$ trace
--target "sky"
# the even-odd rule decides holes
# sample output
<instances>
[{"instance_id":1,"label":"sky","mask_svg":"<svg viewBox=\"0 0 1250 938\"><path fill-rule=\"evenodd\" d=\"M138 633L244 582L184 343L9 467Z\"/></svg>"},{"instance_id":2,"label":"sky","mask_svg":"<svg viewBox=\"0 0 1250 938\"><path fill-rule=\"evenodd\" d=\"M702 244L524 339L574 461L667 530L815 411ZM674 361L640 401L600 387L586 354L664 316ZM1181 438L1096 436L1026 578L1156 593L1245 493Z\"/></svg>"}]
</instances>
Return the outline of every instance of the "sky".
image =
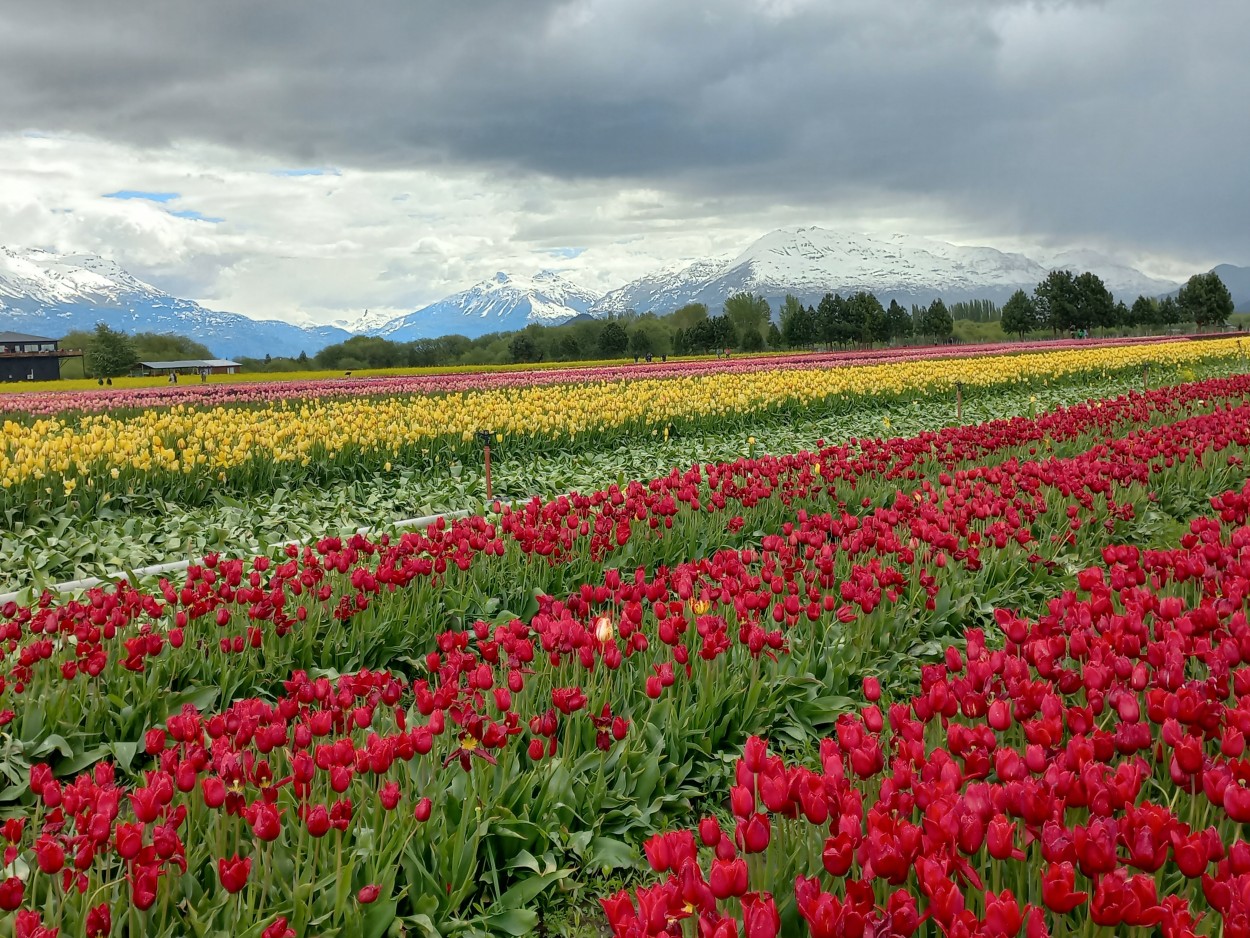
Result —
<instances>
[{"instance_id":1,"label":"sky","mask_svg":"<svg viewBox=\"0 0 1250 938\"><path fill-rule=\"evenodd\" d=\"M1243 0L892 0L375 0L369 4L300 0L132 0L119 4L23 0L0 8L0 245L101 254L173 294L261 318L323 323L363 313L400 315L502 270L522 274L556 268L586 287L604 291L663 266L704 256L734 254L774 227L815 225L849 231L906 233L1011 250L1093 249L1108 252L1159 276L1180 278L1222 262L1250 265L1250 107L1249 5Z\"/></svg>"}]
</instances>

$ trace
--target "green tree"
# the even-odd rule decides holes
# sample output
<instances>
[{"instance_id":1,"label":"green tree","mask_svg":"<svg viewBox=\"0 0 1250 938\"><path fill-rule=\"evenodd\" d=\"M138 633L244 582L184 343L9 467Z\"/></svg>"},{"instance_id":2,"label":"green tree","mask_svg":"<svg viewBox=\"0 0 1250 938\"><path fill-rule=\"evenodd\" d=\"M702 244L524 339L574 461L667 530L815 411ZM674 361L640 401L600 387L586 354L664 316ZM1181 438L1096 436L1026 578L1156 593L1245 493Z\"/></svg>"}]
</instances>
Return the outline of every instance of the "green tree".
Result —
<instances>
[{"instance_id":1,"label":"green tree","mask_svg":"<svg viewBox=\"0 0 1250 938\"><path fill-rule=\"evenodd\" d=\"M598 348L605 358L617 358L622 356L627 350L629 343L629 337L624 328L616 320L606 323L599 337Z\"/></svg>"},{"instance_id":2,"label":"green tree","mask_svg":"<svg viewBox=\"0 0 1250 938\"><path fill-rule=\"evenodd\" d=\"M1114 298L1101 279L1094 273L1087 271L1077 276L1075 282L1078 292L1080 328L1086 329L1108 327L1115 325L1115 303Z\"/></svg>"},{"instance_id":3,"label":"green tree","mask_svg":"<svg viewBox=\"0 0 1250 938\"><path fill-rule=\"evenodd\" d=\"M1009 299L1002 309L1001 318L1001 325L1004 332L1010 334L1016 334L1023 338L1025 334L1035 331L1040 325L1037 308L1032 298L1023 290L1017 290Z\"/></svg>"},{"instance_id":4,"label":"green tree","mask_svg":"<svg viewBox=\"0 0 1250 938\"><path fill-rule=\"evenodd\" d=\"M308 364L309 358L305 351L301 350L301 351L297 359L301 366L305 366Z\"/></svg>"},{"instance_id":5,"label":"green tree","mask_svg":"<svg viewBox=\"0 0 1250 938\"><path fill-rule=\"evenodd\" d=\"M870 345L875 341L888 341L889 337L885 311L881 304L873 294L866 291L859 291L851 296L847 302L854 325L854 339L865 345Z\"/></svg>"},{"instance_id":6,"label":"green tree","mask_svg":"<svg viewBox=\"0 0 1250 938\"><path fill-rule=\"evenodd\" d=\"M770 322L766 341L769 348L775 351L781 349L783 342L783 337L781 332L775 323Z\"/></svg>"},{"instance_id":7,"label":"green tree","mask_svg":"<svg viewBox=\"0 0 1250 938\"><path fill-rule=\"evenodd\" d=\"M115 377L128 374L138 361L136 349L130 336L112 329L106 323L98 322L85 347L86 368L91 377Z\"/></svg>"},{"instance_id":8,"label":"green tree","mask_svg":"<svg viewBox=\"0 0 1250 938\"><path fill-rule=\"evenodd\" d=\"M1224 325L1234 310L1234 303L1230 293L1218 274L1212 271L1207 273L1193 275L1177 294L1177 302L1186 319L1195 322L1200 328L1211 325Z\"/></svg>"},{"instance_id":9,"label":"green tree","mask_svg":"<svg viewBox=\"0 0 1250 938\"><path fill-rule=\"evenodd\" d=\"M1176 298L1172 296L1166 296L1158 302L1158 321L1160 325L1165 327L1178 325L1182 320L1183 312Z\"/></svg>"},{"instance_id":10,"label":"green tree","mask_svg":"<svg viewBox=\"0 0 1250 938\"><path fill-rule=\"evenodd\" d=\"M1159 305L1157 301L1140 294L1130 308L1126 323L1134 328L1152 329L1160 324L1159 313Z\"/></svg>"},{"instance_id":11,"label":"green tree","mask_svg":"<svg viewBox=\"0 0 1250 938\"><path fill-rule=\"evenodd\" d=\"M725 315L707 320L712 330L713 342L712 348L723 349L731 349L739 344L739 337L732 321Z\"/></svg>"},{"instance_id":12,"label":"green tree","mask_svg":"<svg viewBox=\"0 0 1250 938\"><path fill-rule=\"evenodd\" d=\"M697 323L709 318L708 307L704 303L695 302L686 304L670 314L671 320L676 327L684 330L688 330Z\"/></svg>"},{"instance_id":13,"label":"green tree","mask_svg":"<svg viewBox=\"0 0 1250 938\"><path fill-rule=\"evenodd\" d=\"M783 344L790 348L807 347L815 338L815 316L813 312L805 308L797 298L787 294L780 312L780 333Z\"/></svg>"},{"instance_id":14,"label":"green tree","mask_svg":"<svg viewBox=\"0 0 1250 938\"><path fill-rule=\"evenodd\" d=\"M542 354L533 338L525 332L518 332L512 339L509 345L509 353L512 363L528 363L539 362L542 358Z\"/></svg>"},{"instance_id":15,"label":"green tree","mask_svg":"<svg viewBox=\"0 0 1250 938\"><path fill-rule=\"evenodd\" d=\"M924 312L917 331L936 340L942 340L950 337L954 330L954 322L945 304L941 298L935 298Z\"/></svg>"},{"instance_id":16,"label":"green tree","mask_svg":"<svg viewBox=\"0 0 1250 938\"><path fill-rule=\"evenodd\" d=\"M161 333L141 332L133 335L132 340L139 360L167 360L211 359L215 357L207 346L188 337L171 333Z\"/></svg>"},{"instance_id":17,"label":"green tree","mask_svg":"<svg viewBox=\"0 0 1250 938\"><path fill-rule=\"evenodd\" d=\"M1034 293L1036 309L1041 322L1056 332L1065 332L1082 327L1081 306L1081 292L1071 271L1063 270L1053 270L1035 289Z\"/></svg>"},{"instance_id":18,"label":"green tree","mask_svg":"<svg viewBox=\"0 0 1250 938\"><path fill-rule=\"evenodd\" d=\"M1130 326L1131 322L1131 314L1129 308L1122 299L1116 302L1114 313L1114 325L1122 330Z\"/></svg>"},{"instance_id":19,"label":"green tree","mask_svg":"<svg viewBox=\"0 0 1250 938\"><path fill-rule=\"evenodd\" d=\"M746 345L748 333L755 332L762 338L771 315L769 304L764 297L744 292L729 297L724 304L724 316L733 324L735 335Z\"/></svg>"},{"instance_id":20,"label":"green tree","mask_svg":"<svg viewBox=\"0 0 1250 938\"><path fill-rule=\"evenodd\" d=\"M564 334L557 340L556 347L556 354L559 359L567 361L574 361L578 359L581 354L581 347L576 335L570 332Z\"/></svg>"},{"instance_id":21,"label":"green tree","mask_svg":"<svg viewBox=\"0 0 1250 938\"><path fill-rule=\"evenodd\" d=\"M655 346L653 338L648 329L637 328L630 334L629 352L636 356L643 357L648 354L655 352Z\"/></svg>"},{"instance_id":22,"label":"green tree","mask_svg":"<svg viewBox=\"0 0 1250 938\"><path fill-rule=\"evenodd\" d=\"M889 325L889 335L892 340L909 338L913 332L913 323L910 313L893 298L886 312L886 318Z\"/></svg>"}]
</instances>

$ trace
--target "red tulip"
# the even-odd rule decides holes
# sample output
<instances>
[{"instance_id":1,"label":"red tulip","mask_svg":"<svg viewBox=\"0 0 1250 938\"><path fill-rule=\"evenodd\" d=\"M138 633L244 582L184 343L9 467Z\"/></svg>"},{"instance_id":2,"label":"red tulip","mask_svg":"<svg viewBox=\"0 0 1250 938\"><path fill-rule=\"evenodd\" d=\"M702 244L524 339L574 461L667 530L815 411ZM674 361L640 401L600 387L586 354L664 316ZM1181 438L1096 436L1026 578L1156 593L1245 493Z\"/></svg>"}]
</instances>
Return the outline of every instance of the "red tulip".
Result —
<instances>
[{"instance_id":1,"label":"red tulip","mask_svg":"<svg viewBox=\"0 0 1250 938\"><path fill-rule=\"evenodd\" d=\"M289 925L287 917L280 916L262 932L261 938L297 938L296 932Z\"/></svg>"},{"instance_id":2,"label":"red tulip","mask_svg":"<svg viewBox=\"0 0 1250 938\"><path fill-rule=\"evenodd\" d=\"M732 896L741 896L746 893L748 885L748 871L745 861L740 857L729 861L714 859L712 863L708 883L712 893L718 899L722 900Z\"/></svg>"},{"instance_id":3,"label":"red tulip","mask_svg":"<svg viewBox=\"0 0 1250 938\"><path fill-rule=\"evenodd\" d=\"M86 918L84 927L86 938L106 938L112 929L111 909L107 903L102 903L89 909Z\"/></svg>"},{"instance_id":4,"label":"red tulip","mask_svg":"<svg viewBox=\"0 0 1250 938\"><path fill-rule=\"evenodd\" d=\"M362 904L369 904L375 901L378 897L381 891L379 885L371 884L363 887L357 892L357 901Z\"/></svg>"},{"instance_id":5,"label":"red tulip","mask_svg":"<svg viewBox=\"0 0 1250 938\"><path fill-rule=\"evenodd\" d=\"M768 816L757 813L745 819L741 819L737 822L736 839L743 850L748 853L759 853L766 849L771 839L771 828Z\"/></svg>"},{"instance_id":6,"label":"red tulip","mask_svg":"<svg viewBox=\"0 0 1250 938\"><path fill-rule=\"evenodd\" d=\"M1047 867L1042 878L1042 895L1044 904L1053 912L1066 915L1086 901L1089 893L1075 891L1075 871L1071 863L1061 862Z\"/></svg>"},{"instance_id":7,"label":"red tulip","mask_svg":"<svg viewBox=\"0 0 1250 938\"><path fill-rule=\"evenodd\" d=\"M34 844L34 850L39 868L46 874L54 874L58 872L64 867L65 859L65 850L61 845L47 836L43 836Z\"/></svg>"},{"instance_id":8,"label":"red tulip","mask_svg":"<svg viewBox=\"0 0 1250 938\"><path fill-rule=\"evenodd\" d=\"M250 857L240 858L237 854L229 859L221 858L218 861L219 878L224 889L229 893L237 893L245 887L250 873L252 862Z\"/></svg>"},{"instance_id":9,"label":"red tulip","mask_svg":"<svg viewBox=\"0 0 1250 938\"><path fill-rule=\"evenodd\" d=\"M741 899L744 938L776 938L780 927L780 918L773 899L771 895L753 892L745 894Z\"/></svg>"},{"instance_id":10,"label":"red tulip","mask_svg":"<svg viewBox=\"0 0 1250 938\"><path fill-rule=\"evenodd\" d=\"M23 900L25 889L23 881L16 876L12 876L0 883L0 910L7 911L13 911L19 908Z\"/></svg>"}]
</instances>

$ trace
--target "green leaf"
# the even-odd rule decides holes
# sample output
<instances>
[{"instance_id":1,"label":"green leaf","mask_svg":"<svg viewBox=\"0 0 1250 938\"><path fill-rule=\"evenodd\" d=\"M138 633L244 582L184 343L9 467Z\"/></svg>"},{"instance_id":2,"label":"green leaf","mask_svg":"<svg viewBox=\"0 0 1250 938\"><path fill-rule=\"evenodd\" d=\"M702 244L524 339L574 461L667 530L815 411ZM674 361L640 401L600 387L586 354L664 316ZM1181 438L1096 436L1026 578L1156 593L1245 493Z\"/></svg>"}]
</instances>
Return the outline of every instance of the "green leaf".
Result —
<instances>
[{"instance_id":1,"label":"green leaf","mask_svg":"<svg viewBox=\"0 0 1250 938\"><path fill-rule=\"evenodd\" d=\"M367 938L382 938L396 918L397 901L392 899L387 901L377 902L370 905L362 924L362 934Z\"/></svg>"},{"instance_id":2,"label":"green leaf","mask_svg":"<svg viewBox=\"0 0 1250 938\"><path fill-rule=\"evenodd\" d=\"M515 910L529 903L551 885L567 877L574 871L570 867L538 876L528 877L515 884L500 897L500 904L503 908Z\"/></svg>"},{"instance_id":3,"label":"green leaf","mask_svg":"<svg viewBox=\"0 0 1250 938\"><path fill-rule=\"evenodd\" d=\"M138 750L139 746L139 742L113 742L109 747L113 754L118 767L125 772L129 772L134 758Z\"/></svg>"},{"instance_id":4,"label":"green leaf","mask_svg":"<svg viewBox=\"0 0 1250 938\"><path fill-rule=\"evenodd\" d=\"M622 841L606 837L596 837L591 841L589 854L586 858L586 865L591 868L605 869L632 868L635 862L634 851L628 844Z\"/></svg>"}]
</instances>

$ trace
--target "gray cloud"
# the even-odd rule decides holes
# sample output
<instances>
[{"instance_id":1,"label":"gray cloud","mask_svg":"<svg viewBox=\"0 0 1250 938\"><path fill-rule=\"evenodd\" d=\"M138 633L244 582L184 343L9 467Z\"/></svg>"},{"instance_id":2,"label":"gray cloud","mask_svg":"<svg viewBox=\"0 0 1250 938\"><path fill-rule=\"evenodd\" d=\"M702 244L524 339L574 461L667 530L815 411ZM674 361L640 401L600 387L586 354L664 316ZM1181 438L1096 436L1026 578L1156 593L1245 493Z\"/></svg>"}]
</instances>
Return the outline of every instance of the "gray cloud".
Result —
<instances>
[{"instance_id":1,"label":"gray cloud","mask_svg":"<svg viewBox=\"0 0 1250 938\"><path fill-rule=\"evenodd\" d=\"M0 127L80 132L141 147L193 140L269 154L285 165L380 169L471 167L522 190L535 174L567 181L604 180L656 190L658 202L640 213L761 212L782 204L825 216L847 202L941 202L953 218L993 233L1112 242L1140 250L1250 262L1250 180L1241 169L1250 141L1250 60L1239 47L1250 32L1250 7L1243 0L1062 2L998 0L772 0L624 0L341 3L313 0L98 4L43 0L0 9Z\"/></svg>"}]
</instances>

